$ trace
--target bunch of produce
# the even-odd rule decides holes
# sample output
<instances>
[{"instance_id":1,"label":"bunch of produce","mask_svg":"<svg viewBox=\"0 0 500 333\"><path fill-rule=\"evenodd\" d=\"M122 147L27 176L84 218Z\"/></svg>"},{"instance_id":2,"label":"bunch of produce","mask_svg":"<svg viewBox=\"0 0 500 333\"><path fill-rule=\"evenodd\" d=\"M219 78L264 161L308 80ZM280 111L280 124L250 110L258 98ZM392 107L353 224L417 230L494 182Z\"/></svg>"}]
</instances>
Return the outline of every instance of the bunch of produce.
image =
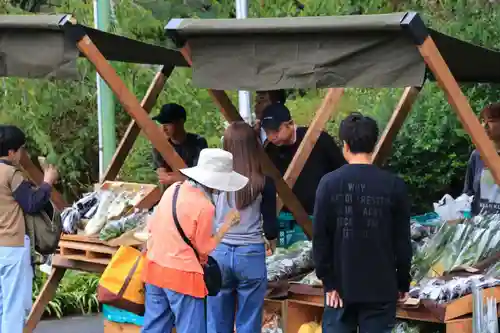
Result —
<instances>
[{"instance_id":1,"label":"bunch of produce","mask_svg":"<svg viewBox=\"0 0 500 333\"><path fill-rule=\"evenodd\" d=\"M425 226L417 222L412 221L411 226L411 239L413 251L414 253L420 250L427 242L431 236L435 231L436 227Z\"/></svg>"},{"instance_id":2,"label":"bunch of produce","mask_svg":"<svg viewBox=\"0 0 500 333\"><path fill-rule=\"evenodd\" d=\"M500 215L496 214L494 215L478 216L456 224L444 223L439 229L436 234L427 241L414 255L412 266L412 275L417 282L425 277L432 276L438 276L463 266L473 266L482 260L500 251Z\"/></svg>"},{"instance_id":3,"label":"bunch of produce","mask_svg":"<svg viewBox=\"0 0 500 333\"><path fill-rule=\"evenodd\" d=\"M322 333L322 330L321 323L319 323L312 321L313 322L306 323L301 325L299 329L298 333Z\"/></svg>"},{"instance_id":4,"label":"bunch of produce","mask_svg":"<svg viewBox=\"0 0 500 333\"><path fill-rule=\"evenodd\" d=\"M86 224L84 231L85 235L89 236L98 235L105 225L113 221L119 220L125 216L130 214L134 206L144 197L144 193L142 190L138 192L125 191L118 187L113 187L108 190L101 191L99 194L100 198L99 205L95 214L90 221Z\"/></svg>"},{"instance_id":5,"label":"bunch of produce","mask_svg":"<svg viewBox=\"0 0 500 333\"><path fill-rule=\"evenodd\" d=\"M264 309L263 318L263 323L261 333L283 333L283 330L281 326L281 317L279 313L273 312L269 312L265 310Z\"/></svg>"},{"instance_id":6,"label":"bunch of produce","mask_svg":"<svg viewBox=\"0 0 500 333\"><path fill-rule=\"evenodd\" d=\"M432 300L438 303L446 303L472 293L472 289L474 285L478 286L480 288L491 288L500 285L500 280L482 275L481 274L465 277L455 277L448 281L441 279L434 279L422 280L421 283L410 291L410 295L416 298Z\"/></svg>"},{"instance_id":7,"label":"bunch of produce","mask_svg":"<svg viewBox=\"0 0 500 333\"><path fill-rule=\"evenodd\" d=\"M421 332L418 326L412 326L405 322L398 322L394 328L393 327L392 333L419 333Z\"/></svg>"},{"instance_id":8,"label":"bunch of produce","mask_svg":"<svg viewBox=\"0 0 500 333\"><path fill-rule=\"evenodd\" d=\"M146 218L149 216L147 211L143 210L136 210L131 214L123 217L118 220L108 222L105 226L101 229L99 237L101 240L106 241L111 239L116 238L128 231L138 228L144 227L146 223Z\"/></svg>"},{"instance_id":9,"label":"bunch of produce","mask_svg":"<svg viewBox=\"0 0 500 333\"><path fill-rule=\"evenodd\" d=\"M417 322L398 321L394 328L393 327L392 333L436 333L443 332L439 324L437 325L433 323Z\"/></svg>"},{"instance_id":10,"label":"bunch of produce","mask_svg":"<svg viewBox=\"0 0 500 333\"><path fill-rule=\"evenodd\" d=\"M66 208L61 214L61 216L63 227L63 232L67 234L76 234L78 229L82 228L81 221L83 219L88 219L92 217L95 213L99 202L99 195L95 192L91 192L93 193L85 194L83 198L76 202L70 207Z\"/></svg>"},{"instance_id":11,"label":"bunch of produce","mask_svg":"<svg viewBox=\"0 0 500 333\"><path fill-rule=\"evenodd\" d=\"M287 279L311 271L314 267L312 257L312 241L302 241L294 244L289 249L282 249L280 248L276 250L275 254L271 255L266 258L267 274L268 281L272 282Z\"/></svg>"},{"instance_id":12,"label":"bunch of produce","mask_svg":"<svg viewBox=\"0 0 500 333\"><path fill-rule=\"evenodd\" d=\"M313 271L307 275L303 278L301 280L299 283L316 287L320 287L323 285L321 279L320 281L316 275L315 271Z\"/></svg>"}]
</instances>

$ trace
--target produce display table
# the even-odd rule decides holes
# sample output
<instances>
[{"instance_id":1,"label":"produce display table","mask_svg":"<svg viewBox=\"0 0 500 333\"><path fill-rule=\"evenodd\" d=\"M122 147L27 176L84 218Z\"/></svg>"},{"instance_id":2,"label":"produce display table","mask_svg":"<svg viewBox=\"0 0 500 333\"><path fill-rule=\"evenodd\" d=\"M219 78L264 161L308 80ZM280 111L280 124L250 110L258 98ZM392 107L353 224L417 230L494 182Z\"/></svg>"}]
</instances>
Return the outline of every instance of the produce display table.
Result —
<instances>
[{"instance_id":1,"label":"produce display table","mask_svg":"<svg viewBox=\"0 0 500 333\"><path fill-rule=\"evenodd\" d=\"M431 302L423 301L416 307L398 307L397 312L397 318L418 321L445 324L447 333L472 333L472 323L473 301L472 295L467 295L449 303L436 305ZM287 301L286 332L297 332L302 324L313 321L319 322L321 321L324 305L324 297L322 289L304 285L299 285L295 284L290 286L289 296ZM488 297L495 297L500 303L500 287L484 289L483 294L484 300Z\"/></svg>"}]
</instances>

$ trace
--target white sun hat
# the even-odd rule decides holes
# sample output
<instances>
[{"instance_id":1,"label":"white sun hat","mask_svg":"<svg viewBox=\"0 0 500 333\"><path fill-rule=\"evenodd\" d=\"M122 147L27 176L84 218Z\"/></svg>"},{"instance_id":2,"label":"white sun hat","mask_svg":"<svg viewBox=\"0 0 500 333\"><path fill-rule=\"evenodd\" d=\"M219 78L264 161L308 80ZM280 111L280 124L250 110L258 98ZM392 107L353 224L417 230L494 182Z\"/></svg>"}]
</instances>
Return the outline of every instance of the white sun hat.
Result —
<instances>
[{"instance_id":1,"label":"white sun hat","mask_svg":"<svg viewBox=\"0 0 500 333\"><path fill-rule=\"evenodd\" d=\"M237 191L245 187L248 182L248 178L238 173L233 170L233 155L230 153L224 150L216 148L206 148L201 151L199 156L197 165L194 167L182 169L178 170L184 175L209 188L222 191L229 192Z\"/></svg>"}]
</instances>

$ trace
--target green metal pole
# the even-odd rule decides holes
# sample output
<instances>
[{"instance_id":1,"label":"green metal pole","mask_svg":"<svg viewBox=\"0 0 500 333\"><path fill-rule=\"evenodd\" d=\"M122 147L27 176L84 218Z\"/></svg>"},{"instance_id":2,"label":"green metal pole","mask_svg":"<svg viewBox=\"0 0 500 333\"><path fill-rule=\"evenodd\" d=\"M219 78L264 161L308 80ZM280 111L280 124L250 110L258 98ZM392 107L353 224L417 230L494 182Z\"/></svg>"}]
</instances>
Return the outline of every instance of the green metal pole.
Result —
<instances>
[{"instance_id":1,"label":"green metal pole","mask_svg":"<svg viewBox=\"0 0 500 333\"><path fill-rule=\"evenodd\" d=\"M113 93L102 78L97 73L97 96L99 132L99 164L100 176L102 177L104 174L111 161L116 149L115 112L114 106L115 106ZM109 30L111 10L110 0L94 0L94 13L95 27L100 30L105 31Z\"/></svg>"}]
</instances>

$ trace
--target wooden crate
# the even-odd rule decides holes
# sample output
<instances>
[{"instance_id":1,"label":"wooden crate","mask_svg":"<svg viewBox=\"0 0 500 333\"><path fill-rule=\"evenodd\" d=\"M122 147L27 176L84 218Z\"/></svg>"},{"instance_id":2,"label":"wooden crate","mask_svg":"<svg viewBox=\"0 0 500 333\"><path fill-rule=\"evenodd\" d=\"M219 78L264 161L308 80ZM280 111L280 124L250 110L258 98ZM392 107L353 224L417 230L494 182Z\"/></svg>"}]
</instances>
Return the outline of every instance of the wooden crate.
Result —
<instances>
[{"instance_id":1,"label":"wooden crate","mask_svg":"<svg viewBox=\"0 0 500 333\"><path fill-rule=\"evenodd\" d=\"M162 194L160 188L156 185L152 184L130 183L126 182L106 181L100 187L100 189L108 189L113 186L113 187L117 186L129 191L138 191L142 189L144 191L145 195L134 207L141 209L145 209L149 210L160 201Z\"/></svg>"},{"instance_id":2,"label":"wooden crate","mask_svg":"<svg viewBox=\"0 0 500 333\"><path fill-rule=\"evenodd\" d=\"M104 320L104 333L140 333L141 327L136 325L130 324L125 324L113 322L106 320ZM171 333L176 333L175 327Z\"/></svg>"},{"instance_id":3,"label":"wooden crate","mask_svg":"<svg viewBox=\"0 0 500 333\"><path fill-rule=\"evenodd\" d=\"M81 234L73 235L69 235L63 234L59 243L59 252L61 256L69 260L88 262L101 265L107 265L114 254L122 244L118 244L117 239L111 240L108 242L102 241L96 236L86 236ZM97 188L108 189L112 186L116 186L120 187L124 190L134 191L143 190L145 195L134 207L141 209L150 209L161 199L161 191L157 185L149 184L145 184L107 181L100 185L96 185ZM140 242L132 243L129 241L124 245L136 246L140 245Z\"/></svg>"},{"instance_id":4,"label":"wooden crate","mask_svg":"<svg viewBox=\"0 0 500 333\"><path fill-rule=\"evenodd\" d=\"M301 325L309 322L314 321L320 324L321 322L324 306L323 308L323 303L319 304L318 303L299 300L292 299L288 299L287 304L286 330L283 332L290 333L294 333L298 332Z\"/></svg>"},{"instance_id":5,"label":"wooden crate","mask_svg":"<svg viewBox=\"0 0 500 333\"><path fill-rule=\"evenodd\" d=\"M406 309L402 308L398 308L398 317L403 319L422 320L418 318L426 318L430 320L424 320L427 321L438 322L443 323L472 314L473 308L473 298L472 294L470 294L445 304L437 304L430 302L423 301L418 308L410 308ZM484 289L483 294L484 300L489 297L495 297L498 304L500 301L500 287L494 287L492 288Z\"/></svg>"},{"instance_id":6,"label":"wooden crate","mask_svg":"<svg viewBox=\"0 0 500 333\"><path fill-rule=\"evenodd\" d=\"M103 265L107 265L118 248L110 246L104 242L95 237L89 237L81 235L63 235L59 243L59 251L61 256L68 259L74 260L94 263Z\"/></svg>"},{"instance_id":7,"label":"wooden crate","mask_svg":"<svg viewBox=\"0 0 500 333\"><path fill-rule=\"evenodd\" d=\"M287 300L283 300L265 299L264 302L264 312L273 312L278 314L281 318L281 327L283 328L283 332L287 332L286 328L287 320Z\"/></svg>"}]
</instances>

